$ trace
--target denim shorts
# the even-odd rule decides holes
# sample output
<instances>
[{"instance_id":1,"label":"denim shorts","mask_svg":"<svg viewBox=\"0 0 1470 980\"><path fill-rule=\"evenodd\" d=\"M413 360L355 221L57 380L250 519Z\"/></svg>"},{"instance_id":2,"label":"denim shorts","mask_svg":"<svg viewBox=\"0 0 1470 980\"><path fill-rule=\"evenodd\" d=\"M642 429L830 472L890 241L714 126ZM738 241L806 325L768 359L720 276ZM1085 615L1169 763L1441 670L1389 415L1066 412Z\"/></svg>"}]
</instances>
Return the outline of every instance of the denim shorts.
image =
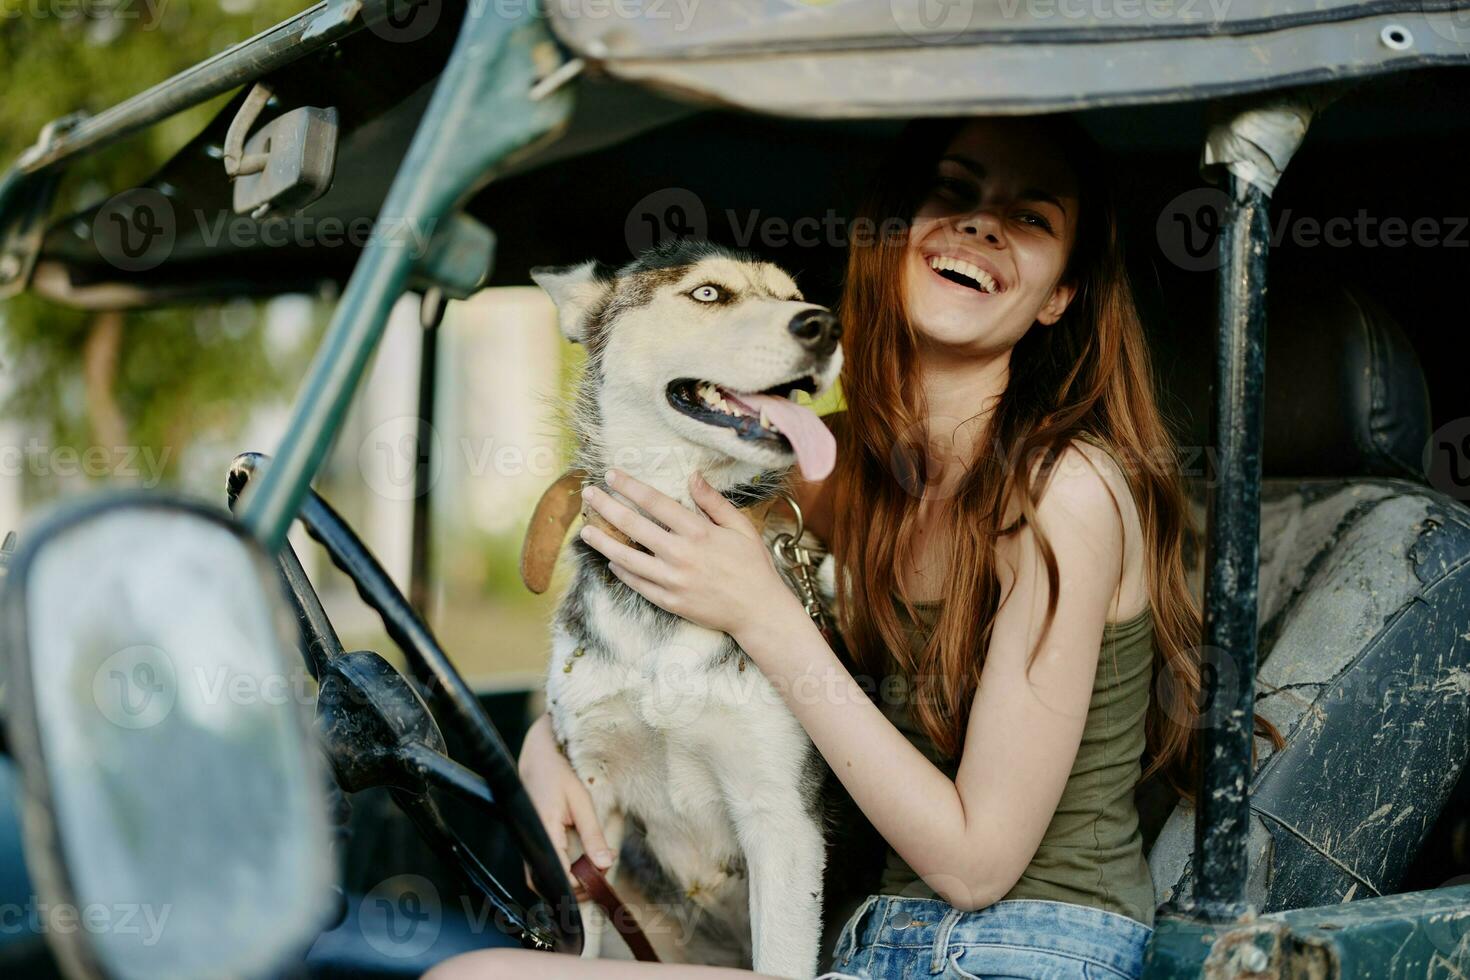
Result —
<instances>
[{"instance_id":1,"label":"denim shorts","mask_svg":"<svg viewBox=\"0 0 1470 980\"><path fill-rule=\"evenodd\" d=\"M976 911L962 912L943 900L872 894L859 906L842 929L834 949L833 971L816 980L919 980L964 978L1044 980L1086 978L1133 980L1142 974L1145 948L1154 930L1127 916L1087 906L1044 900L1005 900Z\"/></svg>"}]
</instances>

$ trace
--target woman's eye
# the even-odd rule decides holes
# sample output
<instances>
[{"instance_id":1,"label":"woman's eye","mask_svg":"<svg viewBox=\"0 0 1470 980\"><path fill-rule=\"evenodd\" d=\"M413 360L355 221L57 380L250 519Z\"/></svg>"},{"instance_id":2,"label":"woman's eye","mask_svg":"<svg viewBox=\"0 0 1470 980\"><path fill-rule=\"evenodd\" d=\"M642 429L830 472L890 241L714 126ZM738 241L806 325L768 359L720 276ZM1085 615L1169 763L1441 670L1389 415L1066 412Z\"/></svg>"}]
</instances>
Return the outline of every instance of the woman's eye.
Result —
<instances>
[{"instance_id":1,"label":"woman's eye","mask_svg":"<svg viewBox=\"0 0 1470 980\"><path fill-rule=\"evenodd\" d=\"M1051 223L1041 214L1034 212L1024 212L1019 216L1022 221L1049 232L1052 228Z\"/></svg>"},{"instance_id":2,"label":"woman's eye","mask_svg":"<svg viewBox=\"0 0 1470 980\"><path fill-rule=\"evenodd\" d=\"M724 295L723 291L719 287L710 284L706 284L698 287L691 291L690 296L697 301L703 303L712 303L720 301Z\"/></svg>"},{"instance_id":3,"label":"woman's eye","mask_svg":"<svg viewBox=\"0 0 1470 980\"><path fill-rule=\"evenodd\" d=\"M974 196L974 190L970 183L962 179L943 175L939 175L936 179L934 185L936 190L949 197L962 200L968 200Z\"/></svg>"}]
</instances>

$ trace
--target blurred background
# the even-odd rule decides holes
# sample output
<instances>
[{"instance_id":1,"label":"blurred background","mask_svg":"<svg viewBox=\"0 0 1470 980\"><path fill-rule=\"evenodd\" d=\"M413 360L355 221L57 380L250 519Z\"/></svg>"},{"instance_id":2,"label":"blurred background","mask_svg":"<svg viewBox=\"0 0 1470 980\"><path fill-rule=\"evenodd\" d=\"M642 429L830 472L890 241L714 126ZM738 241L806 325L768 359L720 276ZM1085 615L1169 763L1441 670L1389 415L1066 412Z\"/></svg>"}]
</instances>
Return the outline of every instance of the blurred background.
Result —
<instances>
[{"instance_id":1,"label":"blurred background","mask_svg":"<svg viewBox=\"0 0 1470 980\"><path fill-rule=\"evenodd\" d=\"M332 311L332 295L299 295L118 313L75 311L28 293L0 304L0 532L24 528L49 502L108 486L167 487L222 504L229 460L244 450L273 453L288 421L289 407ZM567 449L556 411L580 363L581 350L561 339L550 302L537 288L505 286L448 306L441 335L430 498L435 513L430 621L472 684L486 691L505 686L539 686L555 589L535 597L520 584L517 567L522 533L535 500L566 465ZM0 157L8 166L50 121L76 111L98 112L298 12L301 0L139 0L126 8L48 5L45 16L33 16L27 0L0 0ZM414 442L420 332L417 296L402 300L316 487L355 527L407 592L416 454ZM64 180L54 214L75 213L145 180L203 128L225 103L226 95L78 161ZM347 646L398 654L349 585L298 530L292 538Z\"/></svg>"},{"instance_id":2,"label":"blurred background","mask_svg":"<svg viewBox=\"0 0 1470 980\"><path fill-rule=\"evenodd\" d=\"M561 339L549 300L525 283L529 265L626 257L640 237L690 233L728 244L754 240L763 254L796 271L808 298L830 303L840 283L846 247L825 231L808 242L791 233L805 222L836 225L902 121L858 119L822 122L685 106L619 85L587 86L564 158L503 174L466 204L466 213L496 231L502 250L491 287L448 307L440 335L427 495L434 517L426 617L473 688L501 701L495 721L527 713L523 692L540 690L559 581L535 597L518 580L519 547L533 505L570 457L562 416L583 352ZM1381 488L1328 521L1342 495L1326 481L1397 479L1396 496L1435 481L1416 455L1365 464L1345 395L1326 382L1363 376L1357 355L1390 336L1409 386L1399 443L1427 444L1425 424L1470 448L1470 386L1465 385L1463 313L1449 287L1463 279L1467 206L1464 69L1449 68L1390 76L1349 96L1315 128L1273 198L1270 290L1291 306L1271 320L1271 349L1289 358L1266 375L1285 410L1268 408L1265 471L1290 532L1271 541L1278 612L1262 627L1272 646L1289 634L1296 657L1333 640L1280 614L1305 594L1379 594L1351 560L1365 551L1346 530L1388 494ZM122 312L60 306L34 291L0 303L0 531L25 528L53 502L108 487L166 488L223 506L227 466L240 451L276 452L299 387L332 313L338 284L309 293ZM1124 230L1165 409L1199 488L1205 484L1215 311L1215 242L1223 192L1203 184L1198 166L1207 113L1201 100L1090 111L1087 127L1118 155ZM0 0L0 166L9 166L54 119L111 107L298 13L308 0ZM407 594L415 507L421 330L417 295L399 302L316 486L367 542ZM386 182L384 149L406 146L453 32L443 28L419 45L361 30L344 46L278 72L286 106L341 103L359 152L336 172L337 208L373 212ZM200 215L221 213L227 188L217 146L239 90L71 162L51 211L47 253L84 274L104 265L92 218L81 218L128 189L204 175L178 199ZM1321 854L1333 864L1313 902L1360 895L1356 882L1331 892L1345 864L1327 850L1350 842L1375 863L1400 862L1381 886L1431 887L1464 868L1465 807L1453 803L1417 834L1416 862L1358 832L1392 810L1372 794L1373 813L1355 815L1369 777L1327 780L1334 798L1303 782L1306 816L1341 814L1346 834L1327 824ZM192 282L301 279L340 284L355 252L308 240L287 248L224 247L166 269ZM409 826L388 819L385 793L354 798L354 849L342 856L348 893L374 897L383 883L436 867ZM292 540L346 646L400 659L374 614L299 532ZM1446 520L1432 510L1392 526L1398 581L1415 590ZM1465 799L1463 753L1404 738L1402 767ZM1328 243L1320 229L1348 218L1430 227L1436 243L1407 249L1360 232ZM1419 782L1403 779L1376 745L1363 771L1408 800L1394 822L1433 820ZM1312 843L1283 819L1282 867L1315 859ZM1304 738L1293 773L1342 763ZM1381 634L1348 623L1339 643L1352 653ZM1404 327L1363 315L1360 297L1382 300ZM1343 708L1331 738L1369 728ZM1291 901L1298 877L1288 871L1267 876ZM519 858L501 845L495 856L517 878ZM1457 479L1441 493L1470 500L1470 483ZM521 733L502 725L513 750ZM1310 398L1319 410L1291 414Z\"/></svg>"},{"instance_id":3,"label":"blurred background","mask_svg":"<svg viewBox=\"0 0 1470 980\"><path fill-rule=\"evenodd\" d=\"M539 688L558 582L542 597L524 590L516 567L530 508L566 465L570 448L559 416L581 364L581 349L560 339L549 300L526 284L529 265L586 259L625 261L637 243L688 231L757 250L795 272L809 299L833 301L846 259L840 236L792 234L806 222L842 221L901 120L795 120L691 107L605 84L583 92L572 131L616 140L609 146L585 142L536 171L507 173L474 195L465 212L496 231L501 247L490 288L449 306L441 333L428 494L433 515L428 619L469 680L482 690ZM30 291L0 304L0 531L22 527L52 500L109 485L163 486L222 503L227 465L239 451L275 452L305 370L330 318L338 285L314 293L119 312L80 311ZM1461 320L1443 288L1464 273L1467 150L1456 135L1467 91L1461 70L1448 68L1390 76L1350 94L1315 126L1273 199L1272 294L1335 315L1325 298L1348 285L1390 307L1424 371L1436 431L1470 418L1470 388L1464 384ZM0 0L0 156L8 167L54 119L104 110L296 14L306 0ZM1207 448L1207 370L1212 361L1215 268L1188 247L1223 195L1198 174L1205 104L1187 102L1090 111L1082 120L1120 159L1120 198L1138 298L1160 376L1163 407L1185 449ZM356 528L407 593L417 458L415 438L421 332L417 296L398 305L316 487ZM87 220L63 223L153 179L194 179L179 204L221 209L226 191L214 146L241 91L222 96L70 162L51 213L47 252L83 274L104 266ZM340 160L333 188L347 214L386 189L383 147L402 151L444 52L443 30L416 46L358 31L344 71L301 65L279 73L289 86L285 106L321 98L344 104L366 150ZM164 270L205 276L216 294L226 278L342 282L356 251L307 240L289 248L222 248ZM397 655L350 587L299 534L294 541L347 645ZM1329 246L1317 234L1328 222L1365 218L1428 225L1445 240L1439 247L1390 247L1364 232ZM1293 389L1291 376L1273 373L1277 393ZM838 392L816 406L825 412L842 404Z\"/></svg>"}]
</instances>

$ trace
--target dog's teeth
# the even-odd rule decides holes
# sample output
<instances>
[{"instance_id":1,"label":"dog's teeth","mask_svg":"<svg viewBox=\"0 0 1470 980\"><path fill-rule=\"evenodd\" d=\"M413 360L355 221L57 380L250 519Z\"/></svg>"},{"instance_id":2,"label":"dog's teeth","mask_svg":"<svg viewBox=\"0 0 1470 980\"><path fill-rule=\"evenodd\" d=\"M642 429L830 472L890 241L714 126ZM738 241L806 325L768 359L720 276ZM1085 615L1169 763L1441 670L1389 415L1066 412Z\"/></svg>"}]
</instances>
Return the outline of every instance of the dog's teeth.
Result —
<instances>
[{"instance_id":1,"label":"dog's teeth","mask_svg":"<svg viewBox=\"0 0 1470 980\"><path fill-rule=\"evenodd\" d=\"M769 429L771 427L766 408L762 406L759 417L759 423L761 427Z\"/></svg>"},{"instance_id":2,"label":"dog's teeth","mask_svg":"<svg viewBox=\"0 0 1470 980\"><path fill-rule=\"evenodd\" d=\"M706 383L700 387L699 392L700 398L704 403L717 410L727 412L729 411L726 401L714 385Z\"/></svg>"}]
</instances>

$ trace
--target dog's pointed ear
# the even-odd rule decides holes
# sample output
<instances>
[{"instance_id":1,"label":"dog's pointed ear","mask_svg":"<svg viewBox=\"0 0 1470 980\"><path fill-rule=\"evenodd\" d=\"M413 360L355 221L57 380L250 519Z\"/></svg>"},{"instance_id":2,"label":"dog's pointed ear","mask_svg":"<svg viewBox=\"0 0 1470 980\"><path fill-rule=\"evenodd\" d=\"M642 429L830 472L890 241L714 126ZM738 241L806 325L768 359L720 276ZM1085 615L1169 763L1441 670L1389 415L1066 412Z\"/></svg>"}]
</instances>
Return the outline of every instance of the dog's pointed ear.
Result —
<instances>
[{"instance_id":1,"label":"dog's pointed ear","mask_svg":"<svg viewBox=\"0 0 1470 980\"><path fill-rule=\"evenodd\" d=\"M560 328L565 337L575 343L583 343L587 340L591 315L611 288L611 280L596 260L589 260L579 264L561 267L543 266L532 268L529 273L534 282L547 292L557 308Z\"/></svg>"}]
</instances>

